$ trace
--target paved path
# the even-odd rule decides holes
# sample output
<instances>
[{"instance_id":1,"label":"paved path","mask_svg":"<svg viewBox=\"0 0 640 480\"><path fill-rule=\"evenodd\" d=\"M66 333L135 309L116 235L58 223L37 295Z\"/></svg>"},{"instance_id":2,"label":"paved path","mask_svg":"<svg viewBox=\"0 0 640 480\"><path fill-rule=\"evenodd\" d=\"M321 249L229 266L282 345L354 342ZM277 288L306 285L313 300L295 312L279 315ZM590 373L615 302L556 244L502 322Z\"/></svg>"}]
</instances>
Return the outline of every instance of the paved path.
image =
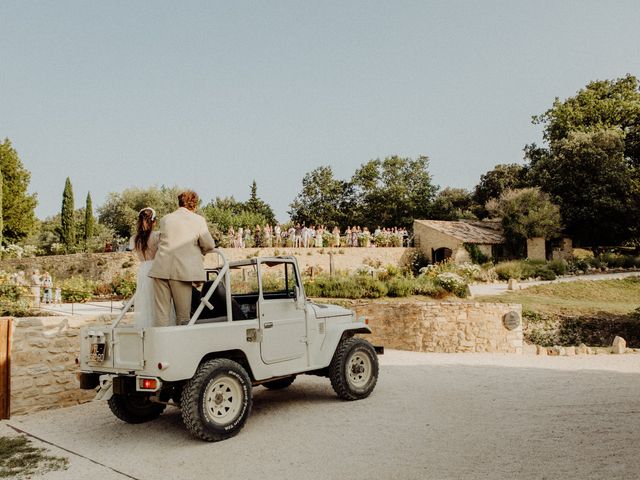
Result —
<instances>
[{"instance_id":1,"label":"paved path","mask_svg":"<svg viewBox=\"0 0 640 480\"><path fill-rule=\"evenodd\" d=\"M5 434L9 424L75 453L48 446L54 453L70 457L70 470L45 474L44 480L98 478L102 480L208 479L381 479L587 479L638 478L640 464L640 355L563 357L542 357L523 355L441 354L389 351L382 357L379 384L369 399L355 402L338 401L326 379L302 376L286 391L269 391L261 387L254 388L254 408L244 429L233 439L213 444L192 439L183 426L178 409L170 408L156 421L141 425L127 425L111 415L103 401L0 421L0 434Z\"/></svg>"},{"instance_id":2,"label":"paved path","mask_svg":"<svg viewBox=\"0 0 640 480\"><path fill-rule=\"evenodd\" d=\"M561 277L552 281L531 281L519 282L518 286L522 289L532 286L566 282L583 281L596 281L618 279L636 276L640 276L640 272L626 272L586 275L572 276ZM474 296L499 295L508 292L508 283L503 283L481 284L470 285L471 294Z\"/></svg>"}]
</instances>

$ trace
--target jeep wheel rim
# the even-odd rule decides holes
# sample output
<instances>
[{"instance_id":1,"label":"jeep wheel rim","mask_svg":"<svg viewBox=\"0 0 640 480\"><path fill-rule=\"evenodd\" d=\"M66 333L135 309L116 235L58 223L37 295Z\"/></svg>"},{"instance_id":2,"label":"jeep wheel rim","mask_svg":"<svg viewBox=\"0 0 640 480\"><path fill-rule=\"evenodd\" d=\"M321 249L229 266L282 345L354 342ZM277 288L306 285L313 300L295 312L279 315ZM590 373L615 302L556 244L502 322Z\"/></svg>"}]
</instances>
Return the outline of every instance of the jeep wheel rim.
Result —
<instances>
[{"instance_id":1,"label":"jeep wheel rim","mask_svg":"<svg viewBox=\"0 0 640 480\"><path fill-rule=\"evenodd\" d=\"M370 357L365 353L357 350L349 359L347 363L347 378L350 384L357 388L362 388L369 382L372 370L372 365Z\"/></svg>"},{"instance_id":2,"label":"jeep wheel rim","mask_svg":"<svg viewBox=\"0 0 640 480\"><path fill-rule=\"evenodd\" d=\"M207 416L212 422L219 424L227 424L233 421L241 409L243 400L242 387L237 379L233 377L225 375L212 380L207 387L204 398L204 409Z\"/></svg>"}]
</instances>

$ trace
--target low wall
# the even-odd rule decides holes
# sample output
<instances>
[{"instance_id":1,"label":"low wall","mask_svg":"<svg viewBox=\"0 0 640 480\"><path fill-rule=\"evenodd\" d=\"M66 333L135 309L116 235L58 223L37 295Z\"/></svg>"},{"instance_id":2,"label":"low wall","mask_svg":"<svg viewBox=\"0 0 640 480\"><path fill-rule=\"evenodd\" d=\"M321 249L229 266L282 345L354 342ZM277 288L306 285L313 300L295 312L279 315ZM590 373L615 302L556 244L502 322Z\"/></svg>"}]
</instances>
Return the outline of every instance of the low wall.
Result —
<instances>
[{"instance_id":1,"label":"low wall","mask_svg":"<svg viewBox=\"0 0 640 480\"><path fill-rule=\"evenodd\" d=\"M374 334L366 336L372 343L394 349L428 352L488 352L523 353L523 334L521 325L511 331L503 326L503 316L513 310L521 316L521 306L514 304L500 304L455 302L378 301L374 302L348 301L348 306L356 310L356 314L366 316ZM94 391L81 391L75 375L77 368L75 360L79 353L79 331L82 326L99 323L110 323L114 317L109 315L102 316L18 318L14 320L11 366L11 413L16 415L86 402L94 397Z\"/></svg>"},{"instance_id":2,"label":"low wall","mask_svg":"<svg viewBox=\"0 0 640 480\"><path fill-rule=\"evenodd\" d=\"M49 317L15 318L13 325L11 363L11 415L19 415L37 411L73 405L91 400L96 394L92 391L81 391L75 375L78 369L75 360L79 353L80 338L79 333L81 327L89 324L110 323L114 317L107 315L88 317Z\"/></svg>"},{"instance_id":3,"label":"low wall","mask_svg":"<svg viewBox=\"0 0 640 480\"><path fill-rule=\"evenodd\" d=\"M329 272L331 257L333 257L334 269L350 271L356 270L366 263L384 265L402 265L408 262L414 252L414 248L360 248L271 248L221 249L229 261L238 260L256 256L291 255L296 256L302 271L309 271L310 267L314 267L314 272ZM136 271L138 261L132 253L104 253L86 254L59 255L16 259L0 260L0 270L11 271L23 270L28 273L35 268L41 272L48 271L56 281L78 275L94 280L108 282L117 274L127 270ZM205 261L208 266L214 266L217 260L217 255L207 255Z\"/></svg>"},{"instance_id":4,"label":"low wall","mask_svg":"<svg viewBox=\"0 0 640 480\"><path fill-rule=\"evenodd\" d=\"M366 336L374 344L383 345L387 348L413 351L454 353L467 352L523 353L522 307L518 304L458 302L436 302L394 301L392 302L352 302L349 306L355 310L358 316L365 315L374 334ZM504 315L514 310L518 315L519 327L509 331L503 324Z\"/></svg>"}]
</instances>

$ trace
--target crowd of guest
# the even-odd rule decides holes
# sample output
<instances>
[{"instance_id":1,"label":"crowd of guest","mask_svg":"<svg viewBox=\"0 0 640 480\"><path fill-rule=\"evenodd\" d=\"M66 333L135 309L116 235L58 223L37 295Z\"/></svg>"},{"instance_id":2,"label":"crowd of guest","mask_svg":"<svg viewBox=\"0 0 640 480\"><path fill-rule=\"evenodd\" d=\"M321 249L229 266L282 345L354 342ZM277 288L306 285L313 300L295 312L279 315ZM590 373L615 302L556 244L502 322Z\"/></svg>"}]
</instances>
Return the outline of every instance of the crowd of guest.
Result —
<instances>
[{"instance_id":1,"label":"crowd of guest","mask_svg":"<svg viewBox=\"0 0 640 480\"><path fill-rule=\"evenodd\" d=\"M241 227L237 229L230 227L226 235L222 240L221 246L236 248L269 247L318 248L329 247L396 247L409 246L410 236L406 228L376 228L372 233L367 227L349 226L342 232L338 226L331 228L321 225L312 225L298 224L286 226L278 225L256 225L253 229Z\"/></svg>"}]
</instances>

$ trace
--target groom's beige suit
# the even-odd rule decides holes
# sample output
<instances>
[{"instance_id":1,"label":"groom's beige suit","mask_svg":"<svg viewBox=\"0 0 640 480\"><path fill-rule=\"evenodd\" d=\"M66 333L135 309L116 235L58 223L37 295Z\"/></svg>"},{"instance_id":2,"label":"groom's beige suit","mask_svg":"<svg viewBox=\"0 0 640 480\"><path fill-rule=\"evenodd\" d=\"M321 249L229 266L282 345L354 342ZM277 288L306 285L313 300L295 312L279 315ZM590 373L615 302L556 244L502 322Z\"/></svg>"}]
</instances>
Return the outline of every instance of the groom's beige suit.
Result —
<instances>
[{"instance_id":1,"label":"groom's beige suit","mask_svg":"<svg viewBox=\"0 0 640 480\"><path fill-rule=\"evenodd\" d=\"M160 221L160 239L157 252L151 269L148 275L155 279L154 285L155 301L155 326L166 326L170 325L171 298L174 302L176 313L176 323L180 325L188 323L190 316L192 288L192 282L203 282L205 278L203 255L215 249L215 243L207 227L205 219L183 207L163 217Z\"/></svg>"}]
</instances>

